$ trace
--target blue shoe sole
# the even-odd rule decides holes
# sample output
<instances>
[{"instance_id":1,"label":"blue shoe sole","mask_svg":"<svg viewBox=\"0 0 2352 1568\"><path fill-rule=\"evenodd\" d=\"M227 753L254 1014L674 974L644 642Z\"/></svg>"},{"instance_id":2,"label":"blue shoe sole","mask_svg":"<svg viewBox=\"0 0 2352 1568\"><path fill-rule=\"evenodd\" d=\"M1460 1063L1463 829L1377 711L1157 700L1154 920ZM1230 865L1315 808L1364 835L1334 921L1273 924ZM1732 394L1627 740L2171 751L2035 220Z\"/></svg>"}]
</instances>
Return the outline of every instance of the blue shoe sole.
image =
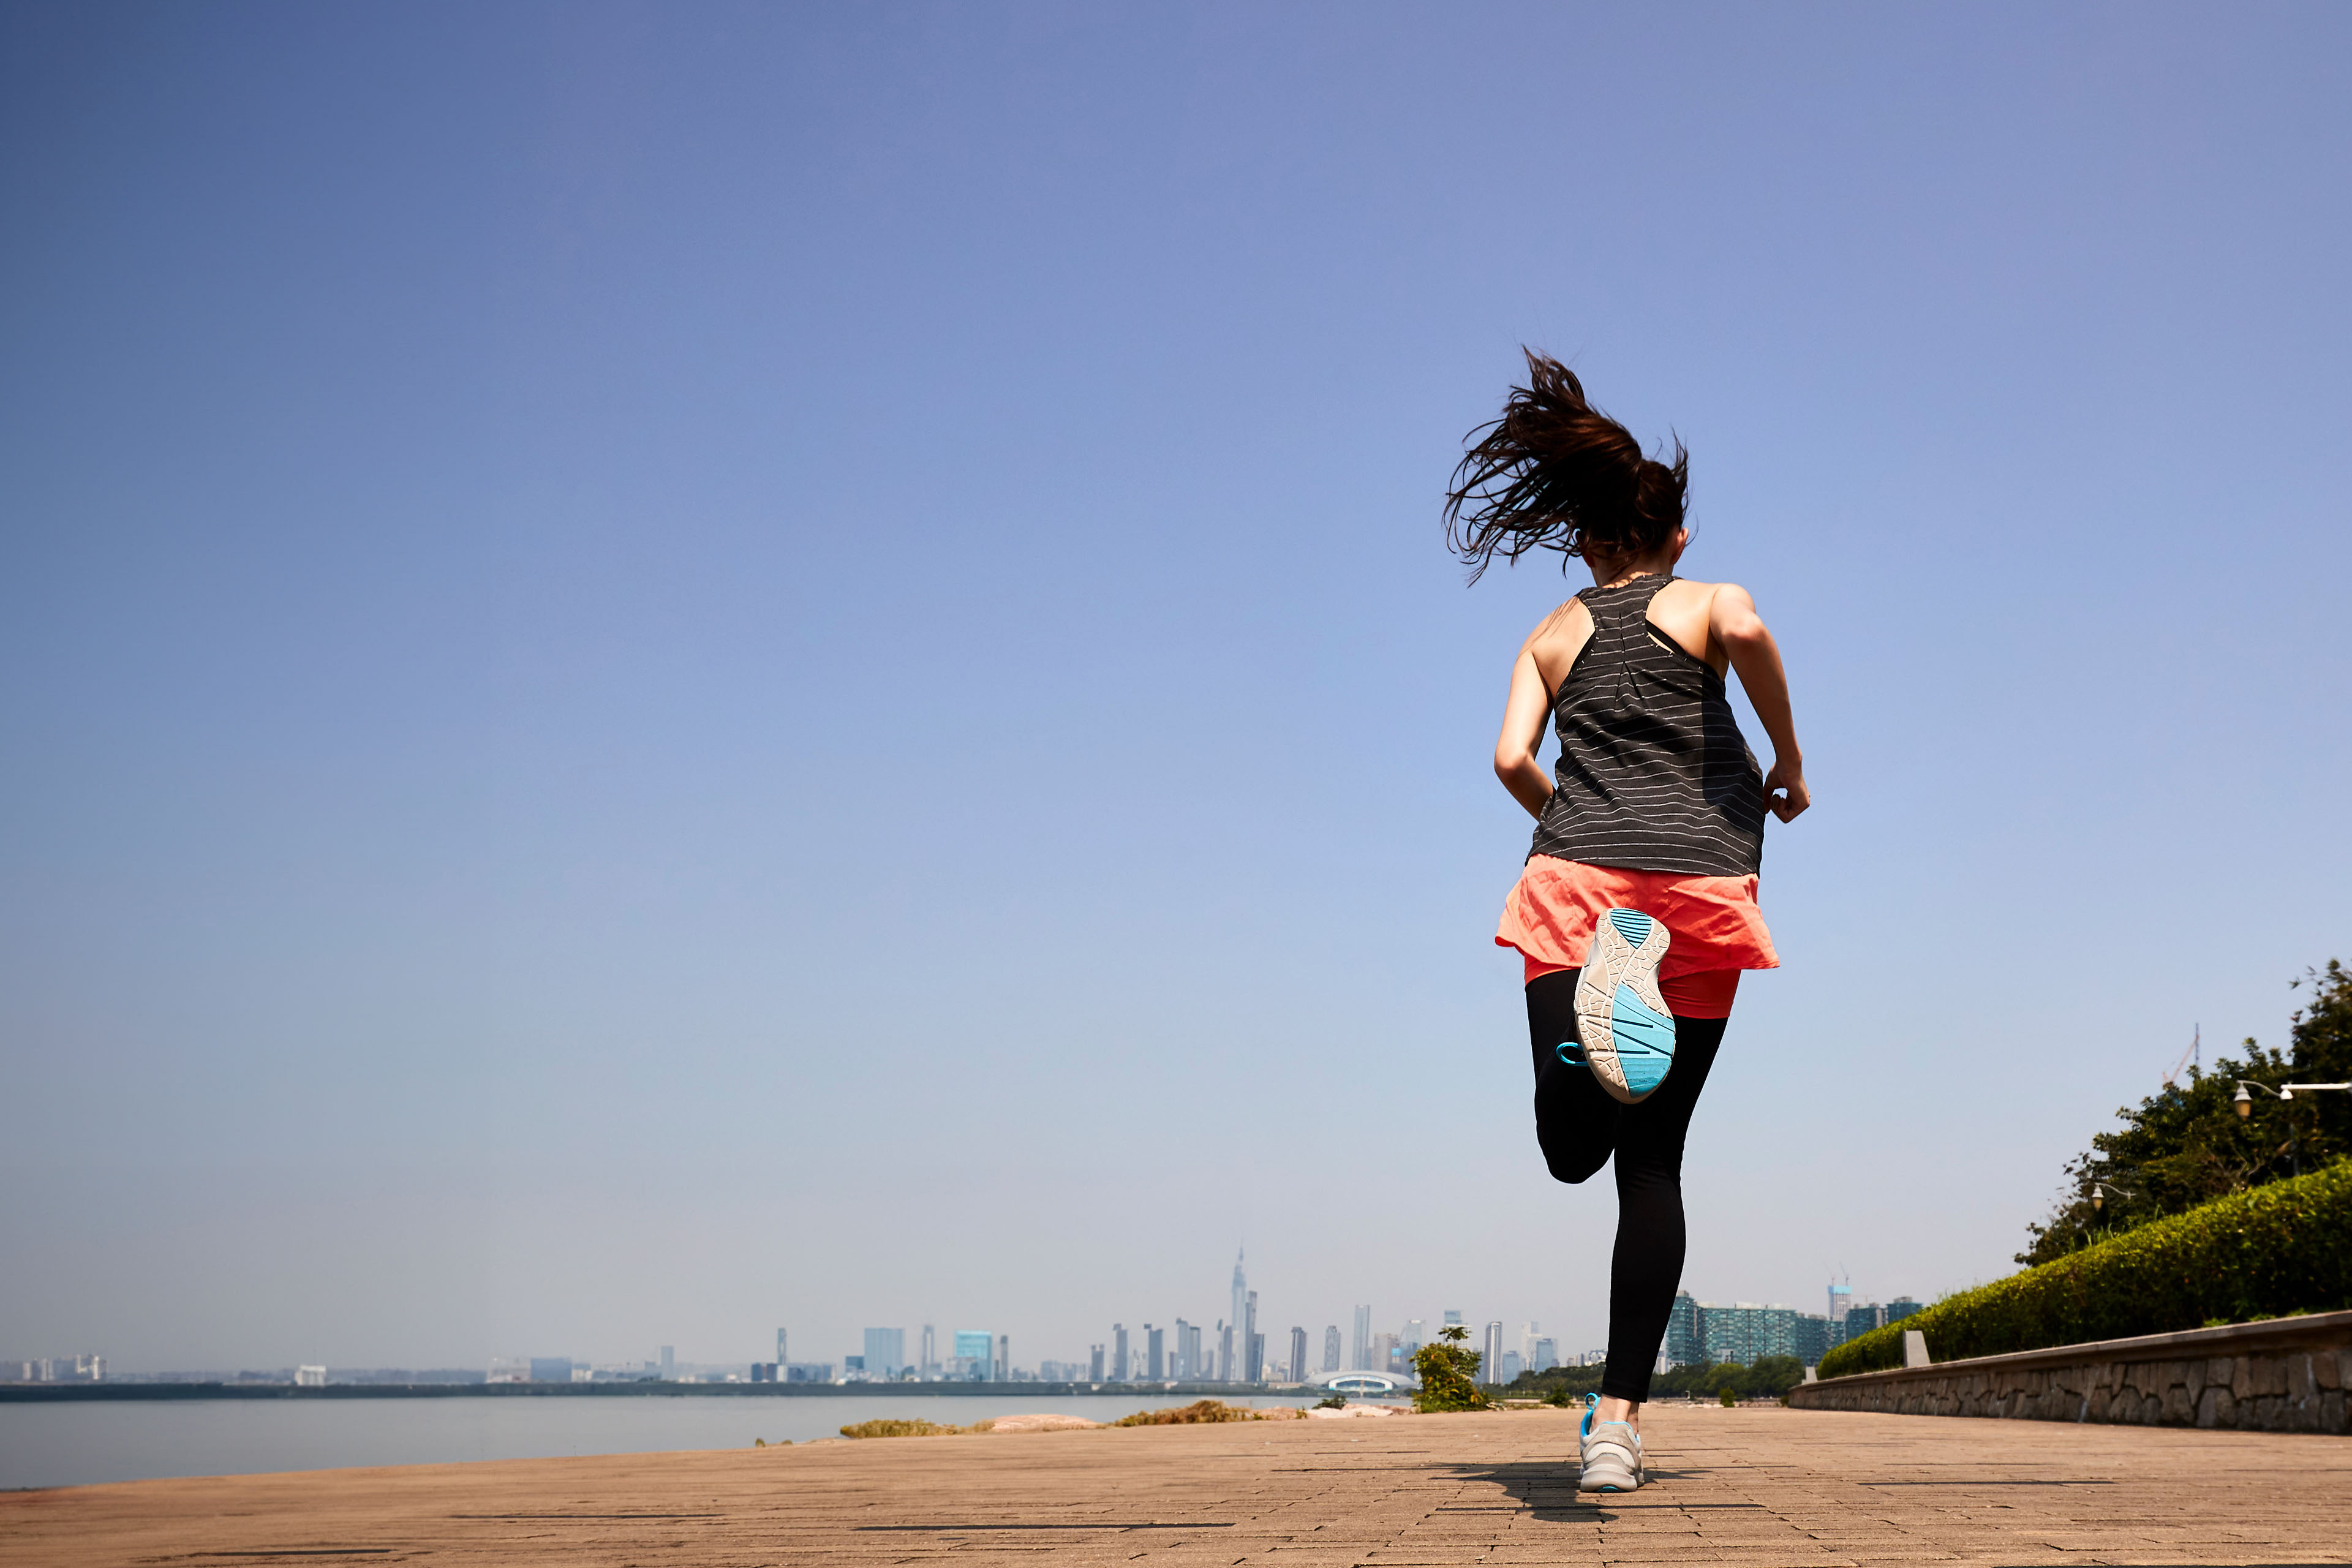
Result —
<instances>
[{"instance_id":1,"label":"blue shoe sole","mask_svg":"<svg viewBox=\"0 0 2352 1568\"><path fill-rule=\"evenodd\" d=\"M1613 909L1596 926L1591 950L1580 979L1574 1005L1581 1050L1573 1058L1565 1045L1559 1049L1564 1062L1581 1058L1612 1097L1626 1104L1639 1103L1663 1085L1674 1063L1675 1024L1657 991L1656 972L1670 945L1669 934L1654 918L1636 910Z\"/></svg>"}]
</instances>

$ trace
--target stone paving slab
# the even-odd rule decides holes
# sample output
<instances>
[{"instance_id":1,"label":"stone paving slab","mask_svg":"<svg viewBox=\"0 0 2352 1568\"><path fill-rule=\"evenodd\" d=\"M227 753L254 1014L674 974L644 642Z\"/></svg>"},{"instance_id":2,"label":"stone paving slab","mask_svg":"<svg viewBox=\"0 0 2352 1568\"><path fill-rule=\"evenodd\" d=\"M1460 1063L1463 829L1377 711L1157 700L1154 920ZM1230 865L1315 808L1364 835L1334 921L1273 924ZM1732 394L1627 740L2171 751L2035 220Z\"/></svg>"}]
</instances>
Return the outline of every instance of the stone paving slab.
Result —
<instances>
[{"instance_id":1,"label":"stone paving slab","mask_svg":"<svg viewBox=\"0 0 2352 1568\"><path fill-rule=\"evenodd\" d=\"M1334 1424L1293 1422L830 1443L785 1447L164 1480L0 1495L0 1564L64 1568L395 1563L666 1568L942 1563L956 1568L1111 1563L1344 1568L1706 1563L1751 1568L1867 1568L1874 1564L2290 1565L2352 1563L2352 1438L2090 1426L1787 1410L1657 1406L1645 1416L1656 1481L1637 1494L1595 1501L1574 1491L1574 1417L1547 1410Z\"/></svg>"}]
</instances>

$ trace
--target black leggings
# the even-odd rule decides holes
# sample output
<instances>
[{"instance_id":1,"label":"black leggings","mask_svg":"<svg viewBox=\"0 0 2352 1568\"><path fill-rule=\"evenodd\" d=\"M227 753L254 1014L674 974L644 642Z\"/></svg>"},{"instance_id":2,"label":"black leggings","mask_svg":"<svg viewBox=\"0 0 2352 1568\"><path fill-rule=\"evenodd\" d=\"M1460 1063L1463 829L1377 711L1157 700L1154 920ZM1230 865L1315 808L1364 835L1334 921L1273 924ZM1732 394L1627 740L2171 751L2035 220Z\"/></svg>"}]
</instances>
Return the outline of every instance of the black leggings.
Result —
<instances>
[{"instance_id":1,"label":"black leggings","mask_svg":"<svg viewBox=\"0 0 2352 1568\"><path fill-rule=\"evenodd\" d=\"M1607 1364L1600 1393L1636 1403L1645 1400L1685 1260L1685 1235L1680 1176L1686 1131L1728 1020L1676 1016L1675 1062L1664 1084L1639 1105L1623 1106L1606 1094L1588 1067L1560 1062L1556 1047L1577 1038L1572 1004L1580 970L1538 975L1526 989L1536 1080L1534 1105L1538 1142L1552 1176L1575 1184L1593 1175L1614 1152L1620 1216L1612 1258Z\"/></svg>"}]
</instances>

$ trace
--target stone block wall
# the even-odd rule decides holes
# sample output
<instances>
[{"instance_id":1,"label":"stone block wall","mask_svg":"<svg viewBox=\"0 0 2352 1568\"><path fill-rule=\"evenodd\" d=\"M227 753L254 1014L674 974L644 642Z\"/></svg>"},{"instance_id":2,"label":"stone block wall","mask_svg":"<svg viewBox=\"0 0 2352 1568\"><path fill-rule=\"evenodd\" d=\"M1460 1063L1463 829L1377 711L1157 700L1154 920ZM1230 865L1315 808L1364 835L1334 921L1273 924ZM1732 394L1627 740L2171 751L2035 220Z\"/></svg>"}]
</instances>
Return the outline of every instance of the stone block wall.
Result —
<instances>
[{"instance_id":1,"label":"stone block wall","mask_svg":"<svg viewBox=\"0 0 2352 1568\"><path fill-rule=\"evenodd\" d=\"M1790 1394L1790 1404L1800 1408L2342 1434L2352 1431L2346 1398L2352 1390L2352 1312L2339 1312L2063 1347L1854 1375L1803 1384Z\"/></svg>"}]
</instances>

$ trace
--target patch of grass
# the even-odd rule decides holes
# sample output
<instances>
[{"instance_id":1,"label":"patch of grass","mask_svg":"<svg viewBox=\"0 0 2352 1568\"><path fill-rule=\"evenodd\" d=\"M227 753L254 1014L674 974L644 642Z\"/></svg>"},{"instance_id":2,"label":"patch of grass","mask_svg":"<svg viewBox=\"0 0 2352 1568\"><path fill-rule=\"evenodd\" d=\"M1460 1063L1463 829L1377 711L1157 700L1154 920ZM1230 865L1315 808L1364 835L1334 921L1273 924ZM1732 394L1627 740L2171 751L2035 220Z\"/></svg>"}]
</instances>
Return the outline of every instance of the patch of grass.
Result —
<instances>
[{"instance_id":1,"label":"patch of grass","mask_svg":"<svg viewBox=\"0 0 2352 1568\"><path fill-rule=\"evenodd\" d=\"M856 1439L942 1436L987 1432L992 1427L993 1422L985 1420L968 1426L946 1425L918 1419L877 1419L843 1426L839 1429L842 1436Z\"/></svg>"},{"instance_id":2,"label":"patch of grass","mask_svg":"<svg viewBox=\"0 0 2352 1568\"><path fill-rule=\"evenodd\" d=\"M1192 1424L1213 1424L1259 1419L1260 1413L1212 1399L1203 1399L1190 1405L1138 1412L1111 1424L1121 1426Z\"/></svg>"}]
</instances>

